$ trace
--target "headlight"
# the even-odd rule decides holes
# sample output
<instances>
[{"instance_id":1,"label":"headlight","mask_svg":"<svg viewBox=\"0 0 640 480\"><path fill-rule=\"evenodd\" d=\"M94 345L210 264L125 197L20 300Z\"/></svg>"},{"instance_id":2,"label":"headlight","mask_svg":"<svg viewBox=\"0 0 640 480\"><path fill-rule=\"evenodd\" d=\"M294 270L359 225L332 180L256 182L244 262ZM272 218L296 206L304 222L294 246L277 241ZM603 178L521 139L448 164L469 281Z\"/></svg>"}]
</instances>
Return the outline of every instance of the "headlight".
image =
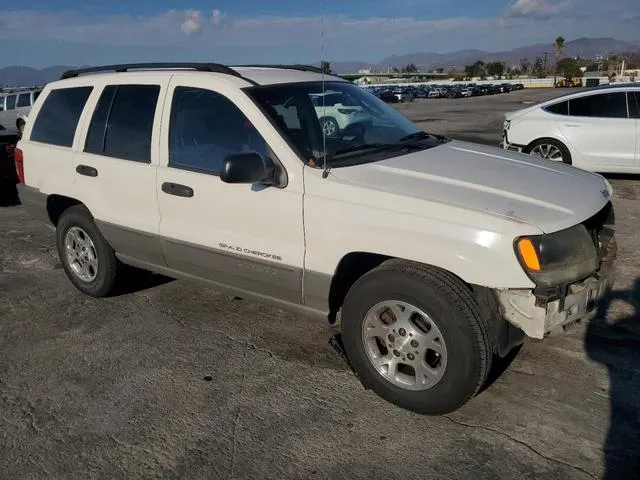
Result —
<instances>
[{"instance_id":1,"label":"headlight","mask_svg":"<svg viewBox=\"0 0 640 480\"><path fill-rule=\"evenodd\" d=\"M516 238L515 246L516 254L522 266L536 284L543 286L553 286L570 283L586 278L598 269L598 256L593 240L584 225L580 224L568 229L551 234Z\"/></svg>"}]
</instances>

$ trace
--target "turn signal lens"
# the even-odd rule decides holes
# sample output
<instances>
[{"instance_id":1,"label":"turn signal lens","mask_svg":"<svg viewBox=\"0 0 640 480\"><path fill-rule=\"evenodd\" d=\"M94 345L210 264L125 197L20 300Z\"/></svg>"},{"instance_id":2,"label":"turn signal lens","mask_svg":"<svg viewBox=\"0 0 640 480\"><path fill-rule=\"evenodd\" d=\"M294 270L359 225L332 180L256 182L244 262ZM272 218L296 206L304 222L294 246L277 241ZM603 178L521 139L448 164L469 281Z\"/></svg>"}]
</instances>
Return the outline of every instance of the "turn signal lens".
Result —
<instances>
[{"instance_id":1,"label":"turn signal lens","mask_svg":"<svg viewBox=\"0 0 640 480\"><path fill-rule=\"evenodd\" d=\"M535 247L530 239L525 238L518 241L518 251L522 260L527 268L531 271L541 271L540 262Z\"/></svg>"}]
</instances>

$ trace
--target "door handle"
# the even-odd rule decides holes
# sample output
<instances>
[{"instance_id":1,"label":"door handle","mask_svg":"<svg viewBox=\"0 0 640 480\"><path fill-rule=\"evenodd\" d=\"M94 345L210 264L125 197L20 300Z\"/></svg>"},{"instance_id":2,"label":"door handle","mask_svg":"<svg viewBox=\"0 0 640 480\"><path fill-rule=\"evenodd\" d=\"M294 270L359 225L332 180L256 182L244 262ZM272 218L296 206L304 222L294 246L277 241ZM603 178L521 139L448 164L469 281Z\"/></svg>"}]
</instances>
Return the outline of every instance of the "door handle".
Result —
<instances>
[{"instance_id":1,"label":"door handle","mask_svg":"<svg viewBox=\"0 0 640 480\"><path fill-rule=\"evenodd\" d=\"M78 165L76 168L76 172L79 174L86 176L92 177L96 177L98 176L98 172L96 168L90 166L84 165Z\"/></svg>"},{"instance_id":2,"label":"door handle","mask_svg":"<svg viewBox=\"0 0 640 480\"><path fill-rule=\"evenodd\" d=\"M162 185L162 191L168 194L183 197L190 198L194 196L194 193L193 189L187 186L169 182L164 182Z\"/></svg>"}]
</instances>

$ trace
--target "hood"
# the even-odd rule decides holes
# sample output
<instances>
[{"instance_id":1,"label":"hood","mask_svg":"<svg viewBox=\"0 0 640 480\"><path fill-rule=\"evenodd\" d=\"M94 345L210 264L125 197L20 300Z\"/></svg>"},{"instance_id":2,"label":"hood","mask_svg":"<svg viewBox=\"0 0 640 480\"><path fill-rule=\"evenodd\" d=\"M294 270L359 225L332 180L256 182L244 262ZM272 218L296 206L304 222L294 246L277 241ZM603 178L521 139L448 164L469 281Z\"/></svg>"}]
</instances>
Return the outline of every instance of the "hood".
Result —
<instances>
[{"instance_id":1,"label":"hood","mask_svg":"<svg viewBox=\"0 0 640 480\"><path fill-rule=\"evenodd\" d=\"M611 187L602 176L560 163L497 148L456 141L451 142L426 150L382 161L350 167L332 169L332 173L337 179L379 191L412 197L481 212L532 225L547 233L568 228L587 219L604 207L611 197Z\"/></svg>"}]
</instances>

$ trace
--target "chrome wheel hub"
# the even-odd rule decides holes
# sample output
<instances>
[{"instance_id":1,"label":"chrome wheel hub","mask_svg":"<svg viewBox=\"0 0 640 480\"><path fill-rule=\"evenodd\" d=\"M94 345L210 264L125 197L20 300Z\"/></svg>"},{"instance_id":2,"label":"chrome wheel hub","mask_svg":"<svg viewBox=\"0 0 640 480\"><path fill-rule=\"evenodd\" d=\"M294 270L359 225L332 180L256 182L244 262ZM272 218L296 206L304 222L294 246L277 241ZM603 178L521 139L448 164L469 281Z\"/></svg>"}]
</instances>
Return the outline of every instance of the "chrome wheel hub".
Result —
<instances>
[{"instance_id":1,"label":"chrome wheel hub","mask_svg":"<svg viewBox=\"0 0 640 480\"><path fill-rule=\"evenodd\" d=\"M549 144L542 144L535 146L529 154L539 156L543 158L555 161L563 162L563 155L561 151L557 146Z\"/></svg>"},{"instance_id":2,"label":"chrome wheel hub","mask_svg":"<svg viewBox=\"0 0 640 480\"><path fill-rule=\"evenodd\" d=\"M331 137L335 136L337 128L335 123L333 121L327 120L326 120L323 125L324 136Z\"/></svg>"},{"instance_id":3,"label":"chrome wheel hub","mask_svg":"<svg viewBox=\"0 0 640 480\"><path fill-rule=\"evenodd\" d=\"M88 234L81 227L73 226L65 233L64 244L66 257L69 267L76 277L85 282L91 282L96 278L98 270L98 258L95 246Z\"/></svg>"},{"instance_id":4,"label":"chrome wheel hub","mask_svg":"<svg viewBox=\"0 0 640 480\"><path fill-rule=\"evenodd\" d=\"M394 301L384 301L373 306L366 315L362 330L362 340L368 357L372 364L381 375L395 386L414 391L426 390L436 385L441 379L446 369L447 359L447 350L442 333L429 316L420 309L406 302Z\"/></svg>"}]
</instances>

